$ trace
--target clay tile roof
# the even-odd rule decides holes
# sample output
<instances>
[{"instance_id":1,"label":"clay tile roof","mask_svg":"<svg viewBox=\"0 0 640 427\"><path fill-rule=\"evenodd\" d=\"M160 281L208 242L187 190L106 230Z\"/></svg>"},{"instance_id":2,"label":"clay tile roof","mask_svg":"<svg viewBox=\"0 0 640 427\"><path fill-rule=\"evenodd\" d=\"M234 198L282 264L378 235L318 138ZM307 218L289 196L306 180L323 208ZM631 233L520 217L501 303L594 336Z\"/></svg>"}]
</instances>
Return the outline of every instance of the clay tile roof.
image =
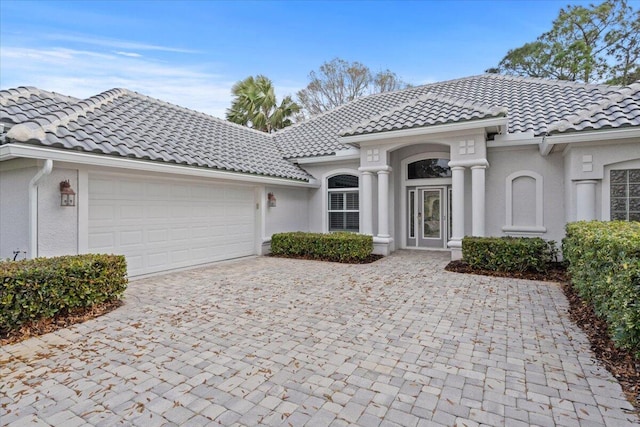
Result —
<instances>
[{"instance_id":1,"label":"clay tile roof","mask_svg":"<svg viewBox=\"0 0 640 427\"><path fill-rule=\"evenodd\" d=\"M44 91L33 87L20 87L12 89L4 90L0 91L0 122L8 124L17 124L50 113L66 108L79 101L79 99L63 95L53 92Z\"/></svg>"},{"instance_id":2,"label":"clay tile roof","mask_svg":"<svg viewBox=\"0 0 640 427\"><path fill-rule=\"evenodd\" d=\"M588 104L563 120L554 123L549 126L549 133L551 134L592 130L622 128L634 126L640 126L640 82L636 82L610 95L598 102Z\"/></svg>"},{"instance_id":3,"label":"clay tile roof","mask_svg":"<svg viewBox=\"0 0 640 427\"><path fill-rule=\"evenodd\" d=\"M78 150L107 155L158 161L198 167L205 167L244 173L308 181L310 177L305 171L285 159L270 135L124 89L113 89L93 97L80 101L70 98L60 105L53 105L62 101L56 94L30 89L1 91L0 98L3 108L3 119L6 104L8 121L20 114L22 123L13 127L6 136L9 142L13 141ZM13 100L18 97L24 101L18 106Z\"/></svg>"},{"instance_id":4,"label":"clay tile roof","mask_svg":"<svg viewBox=\"0 0 640 427\"><path fill-rule=\"evenodd\" d=\"M504 116L507 114L507 108L491 106L485 104L453 99L443 96L426 94L407 102L364 121L351 128L341 132L341 136L348 136L382 132L443 124Z\"/></svg>"},{"instance_id":5,"label":"clay tile roof","mask_svg":"<svg viewBox=\"0 0 640 427\"><path fill-rule=\"evenodd\" d=\"M418 126L420 120L409 115L418 112L411 106L424 96L431 95L432 105L436 105L435 99L451 100L456 103L504 108L508 111L508 132L513 134L531 132L536 135L544 135L548 130L549 124L565 119L587 105L598 103L619 92L621 87L489 74L485 74L363 97L276 133L275 138L287 158L298 158L332 154L346 148L339 140L340 132L346 129L351 131L368 122L372 133L382 131L373 124L373 117L384 117L387 127ZM426 120L424 125L437 124L438 111L426 111L428 102L424 102L421 114ZM468 120L470 111L465 112L456 107L453 120ZM365 128L358 130L363 134L368 132ZM606 121L595 126L607 126ZM405 113L397 112L404 107ZM394 118L399 121L392 124Z\"/></svg>"}]
</instances>

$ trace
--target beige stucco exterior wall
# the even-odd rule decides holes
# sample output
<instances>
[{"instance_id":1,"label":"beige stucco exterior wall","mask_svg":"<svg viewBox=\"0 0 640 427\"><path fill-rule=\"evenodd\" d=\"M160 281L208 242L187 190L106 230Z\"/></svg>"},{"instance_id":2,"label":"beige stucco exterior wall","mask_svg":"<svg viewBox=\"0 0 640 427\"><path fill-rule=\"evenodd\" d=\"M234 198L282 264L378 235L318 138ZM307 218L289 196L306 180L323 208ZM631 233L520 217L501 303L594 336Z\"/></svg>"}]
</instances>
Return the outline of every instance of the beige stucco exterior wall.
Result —
<instances>
[{"instance_id":1,"label":"beige stucco exterior wall","mask_svg":"<svg viewBox=\"0 0 640 427\"><path fill-rule=\"evenodd\" d=\"M24 161L13 161L3 162L0 174L0 259L14 258L13 251L19 251L18 259L23 259L28 250L29 240L29 224L28 209L29 205L28 194L29 182L37 172L36 166L24 167ZM22 164L22 167L14 168Z\"/></svg>"},{"instance_id":2,"label":"beige stucco exterior wall","mask_svg":"<svg viewBox=\"0 0 640 427\"><path fill-rule=\"evenodd\" d=\"M38 242L38 256L44 256L48 257L72 254L77 254L78 248L78 204L80 197L87 194L78 190L78 171L74 169L56 169L55 164L51 174L44 177L40 183L38 190L38 227L39 231ZM76 206L70 207L64 207L60 205L60 196L59 183L67 179L76 193Z\"/></svg>"},{"instance_id":3,"label":"beige stucco exterior wall","mask_svg":"<svg viewBox=\"0 0 640 427\"><path fill-rule=\"evenodd\" d=\"M614 141L573 144L566 147L563 152L564 160L565 186L566 192L565 203L566 207L565 218L567 222L575 221L577 217L576 182L582 180L595 180L595 211L596 219L605 220L610 220L608 204L609 200L608 173L611 168L640 168L640 140L632 140L628 141Z\"/></svg>"},{"instance_id":4,"label":"beige stucco exterior wall","mask_svg":"<svg viewBox=\"0 0 640 427\"><path fill-rule=\"evenodd\" d=\"M486 173L486 236L503 236L509 234L502 230L507 224L507 209L509 208L507 198L507 178L513 174L532 172L541 176L543 181L542 190L543 216L542 225L546 228L546 232L530 234L513 232L512 235L528 235L541 237L547 240L553 240L560 241L564 235L565 216L564 211L565 199L564 194L565 190L563 169L564 165L564 160L561 153L554 153L545 157L541 156L537 145L520 147L488 148L488 160L490 165Z\"/></svg>"},{"instance_id":5,"label":"beige stucco exterior wall","mask_svg":"<svg viewBox=\"0 0 640 427\"><path fill-rule=\"evenodd\" d=\"M78 172L74 169L57 168L55 162L51 173L42 177L37 187L37 222L38 226L37 253L38 257L76 254L78 250L78 213L77 206L69 207L60 207L60 196L59 183L64 180L69 180L72 188L78 193ZM0 258L13 258L13 251L20 251L18 259L24 258L24 253L29 247L29 184L42 165L30 160L11 160L3 163L0 173L0 221Z\"/></svg>"},{"instance_id":6,"label":"beige stucco exterior wall","mask_svg":"<svg viewBox=\"0 0 640 427\"><path fill-rule=\"evenodd\" d=\"M294 231L309 231L309 189L302 189L273 186L265 186L265 199L262 201L265 205L265 238L270 238L272 234L276 233ZM276 207L268 207L266 196L269 193L273 193L276 198Z\"/></svg>"}]
</instances>

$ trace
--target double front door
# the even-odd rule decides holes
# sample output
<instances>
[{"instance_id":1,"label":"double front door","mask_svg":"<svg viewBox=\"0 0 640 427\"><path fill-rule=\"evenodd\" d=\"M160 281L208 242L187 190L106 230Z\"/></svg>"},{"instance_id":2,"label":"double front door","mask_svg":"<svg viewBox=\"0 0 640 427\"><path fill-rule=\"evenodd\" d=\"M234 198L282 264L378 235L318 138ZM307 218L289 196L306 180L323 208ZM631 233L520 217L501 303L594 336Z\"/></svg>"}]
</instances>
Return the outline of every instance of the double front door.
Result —
<instances>
[{"instance_id":1,"label":"double front door","mask_svg":"<svg viewBox=\"0 0 640 427\"><path fill-rule=\"evenodd\" d=\"M450 235L450 211L451 189L447 186L430 187L407 187L407 199L408 203L407 210L407 247L428 248L446 248L448 239Z\"/></svg>"}]
</instances>

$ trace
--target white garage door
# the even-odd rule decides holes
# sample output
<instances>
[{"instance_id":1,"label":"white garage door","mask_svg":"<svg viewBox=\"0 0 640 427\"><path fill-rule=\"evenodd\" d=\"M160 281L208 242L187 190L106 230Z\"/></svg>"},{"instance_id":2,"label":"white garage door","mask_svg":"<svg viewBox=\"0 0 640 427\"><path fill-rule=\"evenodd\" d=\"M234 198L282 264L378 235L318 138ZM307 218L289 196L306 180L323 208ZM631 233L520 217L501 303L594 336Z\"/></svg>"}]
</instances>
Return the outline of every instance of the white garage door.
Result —
<instances>
[{"instance_id":1,"label":"white garage door","mask_svg":"<svg viewBox=\"0 0 640 427\"><path fill-rule=\"evenodd\" d=\"M89 225L88 244L89 252L124 254L127 260L129 275L133 276L255 254L255 216L254 191L252 187L184 181L104 175L89 175Z\"/></svg>"}]
</instances>

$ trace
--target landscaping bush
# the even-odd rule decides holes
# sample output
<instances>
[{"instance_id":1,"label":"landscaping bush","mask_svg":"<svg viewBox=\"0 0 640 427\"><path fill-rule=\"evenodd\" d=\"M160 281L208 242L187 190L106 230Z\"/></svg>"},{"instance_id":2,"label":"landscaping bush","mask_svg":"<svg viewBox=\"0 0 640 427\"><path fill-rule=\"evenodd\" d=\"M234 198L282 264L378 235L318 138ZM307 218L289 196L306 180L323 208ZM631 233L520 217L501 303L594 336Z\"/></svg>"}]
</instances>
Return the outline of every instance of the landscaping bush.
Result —
<instances>
[{"instance_id":1,"label":"landscaping bush","mask_svg":"<svg viewBox=\"0 0 640 427\"><path fill-rule=\"evenodd\" d=\"M571 223L566 226L566 236L563 242L563 252L565 259L569 261L568 269L571 276L571 284L583 300L592 304L597 315L607 322L612 340L619 346L631 350L640 359L640 223L619 221L609 222L592 221Z\"/></svg>"},{"instance_id":2,"label":"landscaping bush","mask_svg":"<svg viewBox=\"0 0 640 427\"><path fill-rule=\"evenodd\" d=\"M12 330L18 329L25 323L43 318L49 318L59 314L64 314L75 308L86 307L119 299L127 288L126 263L124 256L88 254L83 255L0 262L0 334L6 334Z\"/></svg>"},{"instance_id":3,"label":"landscaping bush","mask_svg":"<svg viewBox=\"0 0 640 427\"><path fill-rule=\"evenodd\" d=\"M358 262L366 259L371 255L373 248L373 241L372 236L342 232L326 234L318 233L290 232L274 234L271 239L271 253L275 255L302 257L312 259L318 259L339 262Z\"/></svg>"},{"instance_id":4,"label":"landscaping bush","mask_svg":"<svg viewBox=\"0 0 640 427\"><path fill-rule=\"evenodd\" d=\"M506 272L522 272L529 271L541 273L546 271L552 262L557 260L557 249L554 241L546 241L540 238L508 237L464 237L462 243L462 249L463 261L472 267L486 270Z\"/></svg>"}]
</instances>

